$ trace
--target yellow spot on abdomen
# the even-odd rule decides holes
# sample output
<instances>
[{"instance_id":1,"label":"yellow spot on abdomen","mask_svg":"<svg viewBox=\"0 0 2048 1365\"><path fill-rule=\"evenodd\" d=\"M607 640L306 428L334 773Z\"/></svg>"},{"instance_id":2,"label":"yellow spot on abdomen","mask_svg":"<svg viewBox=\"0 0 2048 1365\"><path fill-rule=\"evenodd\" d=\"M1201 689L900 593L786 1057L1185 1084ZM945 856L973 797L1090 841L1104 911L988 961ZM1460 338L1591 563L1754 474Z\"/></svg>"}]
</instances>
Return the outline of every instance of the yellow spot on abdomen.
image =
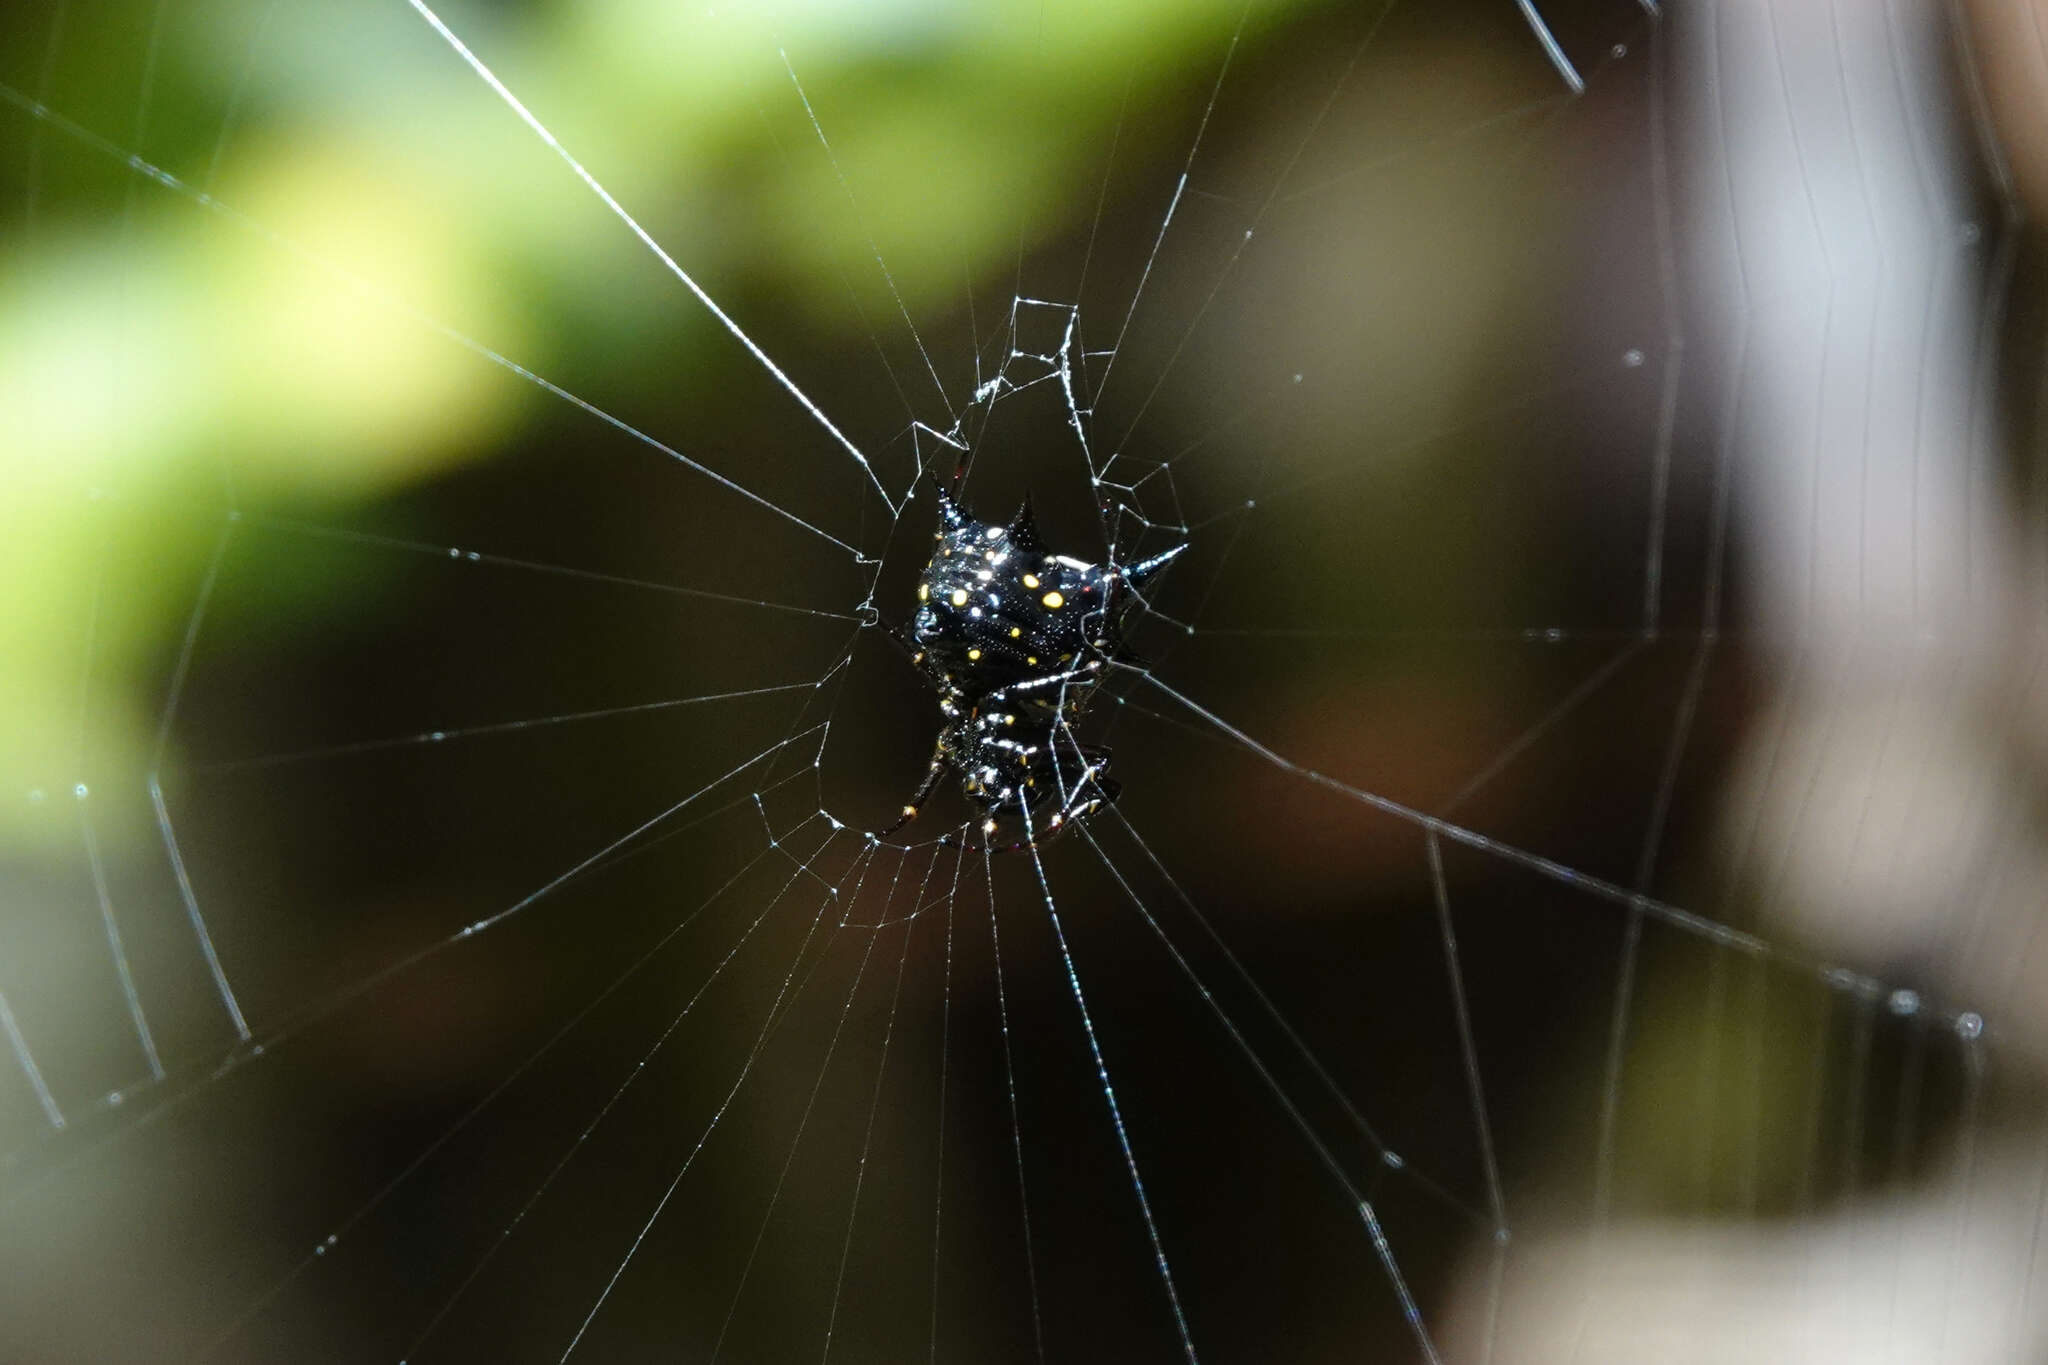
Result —
<instances>
[{"instance_id":1,"label":"yellow spot on abdomen","mask_svg":"<svg viewBox=\"0 0 2048 1365\"><path fill-rule=\"evenodd\" d=\"M1044 606L1049 609L1058 609L1064 605L1065 598L1059 591L1055 590L1045 594L1041 600Z\"/></svg>"},{"instance_id":2,"label":"yellow spot on abdomen","mask_svg":"<svg viewBox=\"0 0 2048 1365\"><path fill-rule=\"evenodd\" d=\"M982 654L981 650L977 648L972 648L967 652L967 656L970 661L979 660Z\"/></svg>"},{"instance_id":3,"label":"yellow spot on abdomen","mask_svg":"<svg viewBox=\"0 0 2048 1365\"><path fill-rule=\"evenodd\" d=\"M1040 581L1036 575L1030 574L1025 574L1022 579L1024 586L1035 589L1039 586Z\"/></svg>"},{"instance_id":4,"label":"yellow spot on abdomen","mask_svg":"<svg viewBox=\"0 0 2048 1365\"><path fill-rule=\"evenodd\" d=\"M969 595L965 589L955 589L951 594L951 602L955 607L967 605Z\"/></svg>"}]
</instances>

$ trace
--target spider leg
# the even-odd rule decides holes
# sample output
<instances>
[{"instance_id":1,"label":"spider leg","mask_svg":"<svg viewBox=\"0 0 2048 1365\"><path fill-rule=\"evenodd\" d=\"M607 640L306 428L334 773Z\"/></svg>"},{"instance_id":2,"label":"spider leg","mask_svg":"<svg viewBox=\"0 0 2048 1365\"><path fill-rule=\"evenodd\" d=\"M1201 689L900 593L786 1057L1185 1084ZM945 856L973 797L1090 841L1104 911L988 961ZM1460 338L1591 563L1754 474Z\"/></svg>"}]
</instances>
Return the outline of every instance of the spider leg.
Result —
<instances>
[{"instance_id":1,"label":"spider leg","mask_svg":"<svg viewBox=\"0 0 2048 1365\"><path fill-rule=\"evenodd\" d=\"M1071 789L1062 788L1056 808L1043 824L1033 824L1034 838L1016 841L996 848L995 853L1014 853L1048 845L1100 808L1115 803L1121 791L1121 784L1104 772L1112 751L1105 746L1083 745L1073 740L1068 729L1069 742L1082 767Z\"/></svg>"},{"instance_id":2,"label":"spider leg","mask_svg":"<svg viewBox=\"0 0 2048 1365\"><path fill-rule=\"evenodd\" d=\"M1014 853L1047 846L1057 840L1080 823L1081 819L1103 806L1114 802L1120 790L1120 784L1113 779L1104 778L1100 780L1098 793L1054 813L1052 820L1030 840L1020 840L995 848L996 853Z\"/></svg>"},{"instance_id":3,"label":"spider leg","mask_svg":"<svg viewBox=\"0 0 2048 1365\"><path fill-rule=\"evenodd\" d=\"M946 760L943 745L936 747L927 774L905 804L899 818L886 828L876 833L876 839L886 839L905 827L917 817L920 807L936 788L946 772Z\"/></svg>"}]
</instances>

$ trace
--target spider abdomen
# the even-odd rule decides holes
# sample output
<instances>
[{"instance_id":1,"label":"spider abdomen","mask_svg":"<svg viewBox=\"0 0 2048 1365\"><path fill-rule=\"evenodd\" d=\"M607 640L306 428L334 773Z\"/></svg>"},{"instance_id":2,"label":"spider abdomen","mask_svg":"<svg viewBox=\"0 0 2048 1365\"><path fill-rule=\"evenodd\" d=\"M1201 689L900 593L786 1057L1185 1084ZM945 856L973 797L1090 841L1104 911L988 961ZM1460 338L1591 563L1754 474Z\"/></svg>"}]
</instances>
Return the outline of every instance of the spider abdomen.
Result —
<instances>
[{"instance_id":1,"label":"spider abdomen","mask_svg":"<svg viewBox=\"0 0 2048 1365\"><path fill-rule=\"evenodd\" d=\"M1111 655L1115 645L1108 608L1116 580L1102 567L1043 552L1026 511L1008 528L979 523L963 515L943 530L919 588L920 603L911 631L924 670L942 692L950 688L972 698Z\"/></svg>"}]
</instances>

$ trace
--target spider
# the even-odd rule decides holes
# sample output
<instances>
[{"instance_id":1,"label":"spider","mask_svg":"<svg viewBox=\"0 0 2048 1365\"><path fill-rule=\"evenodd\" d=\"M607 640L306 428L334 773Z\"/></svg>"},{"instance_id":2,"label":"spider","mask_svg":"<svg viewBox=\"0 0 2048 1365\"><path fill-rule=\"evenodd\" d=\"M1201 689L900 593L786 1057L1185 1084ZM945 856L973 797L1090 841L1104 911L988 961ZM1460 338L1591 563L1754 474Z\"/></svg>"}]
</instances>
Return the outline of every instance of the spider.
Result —
<instances>
[{"instance_id":1,"label":"spider","mask_svg":"<svg viewBox=\"0 0 2048 1365\"><path fill-rule=\"evenodd\" d=\"M905 646L937 692L943 721L927 774L882 838L910 823L949 769L959 775L964 793L981 812L983 833L993 833L1003 815L1051 812L1036 827L1053 838L1070 822L1116 800L1121 785L1107 776L1109 750L1077 743L1072 734L1108 664L1126 660L1120 628L1145 586L1188 547L1184 544L1133 565L1095 564L1048 552L1037 531L1028 499L1008 526L978 521L940 486L937 545L917 588L918 605Z\"/></svg>"}]
</instances>

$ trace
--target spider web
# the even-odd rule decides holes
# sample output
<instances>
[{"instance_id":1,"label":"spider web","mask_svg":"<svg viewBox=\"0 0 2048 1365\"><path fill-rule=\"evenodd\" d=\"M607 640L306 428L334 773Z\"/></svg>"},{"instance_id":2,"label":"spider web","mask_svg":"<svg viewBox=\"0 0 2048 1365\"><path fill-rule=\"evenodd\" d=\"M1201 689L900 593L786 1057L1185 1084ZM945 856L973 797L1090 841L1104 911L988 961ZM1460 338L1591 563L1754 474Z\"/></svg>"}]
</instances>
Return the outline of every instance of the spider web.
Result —
<instances>
[{"instance_id":1,"label":"spider web","mask_svg":"<svg viewBox=\"0 0 2048 1365\"><path fill-rule=\"evenodd\" d=\"M1009 199L1016 249L934 302L878 241L874 192L804 51L850 19L806 12L747 29L776 155L825 165L841 286L830 301L763 299L697 265L658 187L615 182L611 136L492 14L425 4L305 17L163 0L132 30L56 6L0 83L22 149L23 250L63 229L101 233L129 341L151 326L156 278L127 252L160 224L264 259L444 353L524 419L493 460L378 498L295 496L218 451L169 488L109 455L70 473L97 581L72 628L82 717L63 761L22 775L28 844L0 959L9 1352L73 1359L1316 1359L1363 1350L1435 1361L1515 1357L1500 1314L1526 1225L1606 1227L1629 1210L1807 1214L1918 1180L1938 1143L1980 1124L1985 1022L1973 1011L1830 961L1760 923L1737 872L1710 872L1703 831L1759 648L1729 588L1741 358L1720 375L1688 351L1678 295L1668 22L1647 4L1459 9L1490 103L1408 104L1384 92L1447 21L1397 8L1290 16L1233 4L1169 78L1133 74L1086 184ZM936 725L928 694L878 629L906 618L934 513L921 474L959 464L971 511L999 520L1029 491L1055 552L1125 563L1189 542L1072 741L1113 745L1122 800L1041 847L992 849L953 795L889 841L873 837L916 783ZM549 214L620 247L552 288L630 269L647 315L602 320L624 343L588 351L490 327L219 187L234 148L275 129L246 76L298 25L346 34L398 80L444 81L447 125ZM1565 204L1624 197L1625 240L1597 244L1599 297L1564 308L1529 282L1562 266L1507 249L1511 307L1389 343L1355 318L1446 282L1382 280L1327 238L1379 195L1411 196L1360 236L1419 222L1450 260L1498 246L1468 215L1529 205L1532 184ZM114 631L137 616L166 627L142 666L152 730L123 747ZM224 98L165 82L180 27L241 37ZM101 383L142 430L176 421L116 352ZM1024 90L1044 48L1025 23L1004 48ZM425 176L473 193L423 127ZM92 121L108 79L131 123ZM162 554L163 584L122 562Z\"/></svg>"}]
</instances>

